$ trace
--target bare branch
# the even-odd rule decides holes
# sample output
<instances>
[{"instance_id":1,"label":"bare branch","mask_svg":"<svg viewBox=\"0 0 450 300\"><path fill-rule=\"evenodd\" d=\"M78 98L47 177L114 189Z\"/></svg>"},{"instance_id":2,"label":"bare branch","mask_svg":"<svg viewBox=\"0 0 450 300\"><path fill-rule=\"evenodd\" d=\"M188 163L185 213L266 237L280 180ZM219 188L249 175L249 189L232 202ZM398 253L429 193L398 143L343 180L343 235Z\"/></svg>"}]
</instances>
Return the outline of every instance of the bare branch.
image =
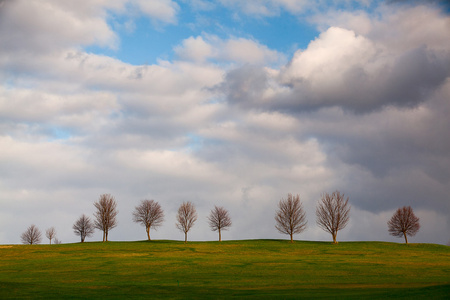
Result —
<instances>
[{"instance_id":1,"label":"bare branch","mask_svg":"<svg viewBox=\"0 0 450 300\"><path fill-rule=\"evenodd\" d=\"M210 214L208 217L209 225L212 231L218 231L219 233L219 241L221 241L221 230L227 230L232 224L231 219L226 209L222 207L219 207L215 206L213 210L211 210Z\"/></svg>"},{"instance_id":2,"label":"bare branch","mask_svg":"<svg viewBox=\"0 0 450 300\"><path fill-rule=\"evenodd\" d=\"M187 243L187 234L197 219L197 213L194 205L190 202L183 202L183 204L179 207L177 216L177 220L176 227L181 231L185 233L185 243Z\"/></svg>"},{"instance_id":3,"label":"bare branch","mask_svg":"<svg viewBox=\"0 0 450 300\"><path fill-rule=\"evenodd\" d=\"M94 215L95 219L94 220L94 227L102 231L103 231L103 242L108 241L108 235L109 231L117 226L117 218L118 211L116 210L117 204L113 196L109 194L104 194L100 196L99 201L94 203L97 210Z\"/></svg>"},{"instance_id":4,"label":"bare branch","mask_svg":"<svg viewBox=\"0 0 450 300\"><path fill-rule=\"evenodd\" d=\"M91 237L94 232L94 226L90 219L90 218L83 214L78 220L74 223L73 228L75 234L80 236L81 240L81 242L84 242L86 237Z\"/></svg>"},{"instance_id":5,"label":"bare branch","mask_svg":"<svg viewBox=\"0 0 450 300\"><path fill-rule=\"evenodd\" d=\"M41 232L34 224L27 228L27 229L23 234L22 232L21 239L23 244L28 244L32 245L35 244L39 244L41 241Z\"/></svg>"},{"instance_id":6,"label":"bare branch","mask_svg":"<svg viewBox=\"0 0 450 300\"><path fill-rule=\"evenodd\" d=\"M327 193L324 194L316 207L317 225L325 231L329 232L333 238L333 243L337 243L336 238L338 231L344 228L348 224L349 218L350 206L348 203L348 197L344 201L344 194L340 194L340 191L335 191L330 195Z\"/></svg>"},{"instance_id":7,"label":"bare branch","mask_svg":"<svg viewBox=\"0 0 450 300\"><path fill-rule=\"evenodd\" d=\"M289 193L287 199L281 199L278 205L279 209L276 213L275 219L276 223L275 228L281 233L289 235L292 243L293 241L293 235L299 233L300 233L306 229L307 222L306 219L306 214L301 203L299 195L294 196Z\"/></svg>"},{"instance_id":8,"label":"bare branch","mask_svg":"<svg viewBox=\"0 0 450 300\"><path fill-rule=\"evenodd\" d=\"M54 227L52 227L46 230L46 236L49 240L51 245L51 243L52 239L55 238L56 234L56 231Z\"/></svg>"},{"instance_id":9,"label":"bare branch","mask_svg":"<svg viewBox=\"0 0 450 300\"><path fill-rule=\"evenodd\" d=\"M406 235L413 236L420 230L419 218L414 215L413 209L409 206L405 206L397 210L392 217L388 222L388 230L390 235L398 237L404 237L406 245L408 242Z\"/></svg>"},{"instance_id":10,"label":"bare branch","mask_svg":"<svg viewBox=\"0 0 450 300\"><path fill-rule=\"evenodd\" d=\"M155 229L160 226L161 226L164 220L164 213L159 203L153 200L142 200L140 205L136 207L133 213L133 220L134 222L142 224L146 229L148 240L151 240L150 235L150 227Z\"/></svg>"}]
</instances>

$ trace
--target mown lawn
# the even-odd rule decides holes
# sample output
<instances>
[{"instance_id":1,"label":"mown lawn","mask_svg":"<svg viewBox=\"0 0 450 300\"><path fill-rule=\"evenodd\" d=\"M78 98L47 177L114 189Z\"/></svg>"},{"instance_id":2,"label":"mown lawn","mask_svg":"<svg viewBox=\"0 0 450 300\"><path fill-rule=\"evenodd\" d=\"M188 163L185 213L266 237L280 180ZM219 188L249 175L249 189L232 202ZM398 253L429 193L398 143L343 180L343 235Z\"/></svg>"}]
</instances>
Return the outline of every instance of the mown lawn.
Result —
<instances>
[{"instance_id":1,"label":"mown lawn","mask_svg":"<svg viewBox=\"0 0 450 300\"><path fill-rule=\"evenodd\" d=\"M401 244L377 242L342 242L336 245L326 242L314 242L298 241L293 244L283 240L250 240L248 241L200 242L185 243L174 241L119 242L29 246L23 245L0 246L0 298L81 298L181 298L228 298L232 297L297 299L302 298L406 298L448 299L450 294L450 247L431 244Z\"/></svg>"}]
</instances>

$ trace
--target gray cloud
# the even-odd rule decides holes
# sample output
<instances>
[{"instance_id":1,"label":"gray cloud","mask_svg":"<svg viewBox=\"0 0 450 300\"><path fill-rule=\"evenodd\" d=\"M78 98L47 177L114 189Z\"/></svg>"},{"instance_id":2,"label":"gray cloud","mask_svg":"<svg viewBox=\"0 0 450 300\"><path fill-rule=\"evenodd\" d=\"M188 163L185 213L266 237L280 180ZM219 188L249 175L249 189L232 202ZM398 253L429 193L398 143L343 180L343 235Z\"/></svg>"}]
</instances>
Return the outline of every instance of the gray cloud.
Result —
<instances>
[{"instance_id":1,"label":"gray cloud","mask_svg":"<svg viewBox=\"0 0 450 300\"><path fill-rule=\"evenodd\" d=\"M446 53L441 53L428 49L424 46L420 46L397 55L385 58L391 54L383 52L377 53L377 49L372 49L376 54L365 57L355 62L346 62L345 60L335 61L330 64L316 66L310 71L301 71L310 68L308 59L321 59L315 56L314 49L309 49L295 57L292 62L281 71L279 77L271 77L265 69L247 66L230 71L221 87L229 103L249 107L287 112L298 112L327 107L341 107L346 110L358 113L367 113L391 106L396 107L413 108L426 101L434 91L442 86L450 75L450 56ZM278 91L267 93L271 89L270 81L278 85Z\"/></svg>"},{"instance_id":2,"label":"gray cloud","mask_svg":"<svg viewBox=\"0 0 450 300\"><path fill-rule=\"evenodd\" d=\"M246 107L258 107L258 101L263 98L263 94L267 87L268 81L268 77L264 69L265 68L249 65L245 65L245 66L234 69L227 73L224 81L216 87L217 90L225 95L228 102L232 104L235 104Z\"/></svg>"}]
</instances>

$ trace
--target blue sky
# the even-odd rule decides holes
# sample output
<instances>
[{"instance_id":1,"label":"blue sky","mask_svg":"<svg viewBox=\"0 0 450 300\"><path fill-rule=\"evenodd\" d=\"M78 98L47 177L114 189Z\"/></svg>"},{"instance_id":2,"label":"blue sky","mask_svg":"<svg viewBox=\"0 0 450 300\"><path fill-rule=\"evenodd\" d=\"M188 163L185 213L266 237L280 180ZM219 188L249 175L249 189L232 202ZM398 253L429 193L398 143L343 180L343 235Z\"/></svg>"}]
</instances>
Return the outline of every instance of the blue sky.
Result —
<instances>
[{"instance_id":1,"label":"blue sky","mask_svg":"<svg viewBox=\"0 0 450 300\"><path fill-rule=\"evenodd\" d=\"M165 24L153 21L143 16L133 19L129 17L112 13L108 20L109 26L115 29L119 37L119 43L114 49L98 46L89 46L85 48L86 51L115 57L125 62L135 65L154 64L161 60L169 60L176 59L173 49L183 40L193 36L200 36L204 34L214 35L224 39L232 37L241 37L258 41L271 49L284 53L292 55L297 48L306 48L310 41L314 39L319 33L315 25L307 21L308 14L296 15L282 9L274 15L267 17L262 17L258 15L250 15L246 13L240 13L216 3L210 3L211 7L204 10L198 9L189 4L182 2L178 2L179 7L176 24Z\"/></svg>"},{"instance_id":2,"label":"blue sky","mask_svg":"<svg viewBox=\"0 0 450 300\"><path fill-rule=\"evenodd\" d=\"M192 201L197 207L199 219L189 236L194 240L215 240L217 235L209 230L206 217L215 204L230 210L233 225L223 239L284 238L274 227L274 215L278 201L289 193L299 194L307 213L308 229L295 239L330 240L330 236L315 225L315 207L322 194L339 190L347 195L352 207L349 225L338 234L338 240L367 240L400 241L388 234L386 223L398 207L411 205L421 221L421 230L410 242L448 243L450 220L450 142L447 137L450 126L450 24L447 1L367 1L257 0L252 1L122 0L63 1L57 0L0 1L0 173L0 227L12 230L0 230L0 244L20 242L20 233L33 223L42 230L54 226L62 242L78 242L71 225L82 214L93 216L94 202L105 192L117 197L119 226L110 233L111 240L137 240L146 238L144 229L132 222L132 210L142 199L153 199L160 203L166 214L165 224L152 235L155 239L183 239L184 235L175 229L175 214L182 201ZM92 240L102 239L97 231Z\"/></svg>"}]
</instances>

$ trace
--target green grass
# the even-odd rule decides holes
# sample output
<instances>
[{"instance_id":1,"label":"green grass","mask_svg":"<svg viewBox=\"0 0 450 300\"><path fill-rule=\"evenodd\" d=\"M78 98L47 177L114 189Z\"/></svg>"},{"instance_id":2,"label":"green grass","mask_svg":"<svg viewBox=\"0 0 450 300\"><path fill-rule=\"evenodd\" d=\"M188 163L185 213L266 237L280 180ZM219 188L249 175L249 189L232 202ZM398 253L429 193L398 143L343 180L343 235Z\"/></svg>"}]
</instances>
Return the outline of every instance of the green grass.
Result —
<instances>
[{"instance_id":1,"label":"green grass","mask_svg":"<svg viewBox=\"0 0 450 300\"><path fill-rule=\"evenodd\" d=\"M247 241L201 242L184 243L172 241L87 243L81 244L0 246L0 298L71 298L75 299L100 298L221 298L225 299L230 297L295 299L302 298L400 298L409 299L413 298L444 299L450 295L450 247L431 244L401 244L377 242L342 242L337 245L323 242L308 242L298 241L292 244L284 240L251 240Z\"/></svg>"}]
</instances>

